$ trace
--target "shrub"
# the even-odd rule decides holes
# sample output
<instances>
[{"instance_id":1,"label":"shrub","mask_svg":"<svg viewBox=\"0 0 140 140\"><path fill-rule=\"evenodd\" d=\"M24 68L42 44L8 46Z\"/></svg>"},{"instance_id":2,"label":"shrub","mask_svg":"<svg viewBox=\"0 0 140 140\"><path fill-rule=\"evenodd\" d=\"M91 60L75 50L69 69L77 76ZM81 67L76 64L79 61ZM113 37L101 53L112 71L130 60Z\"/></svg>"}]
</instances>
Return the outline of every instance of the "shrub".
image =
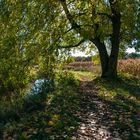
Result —
<instances>
[{"instance_id":1,"label":"shrub","mask_svg":"<svg viewBox=\"0 0 140 140\"><path fill-rule=\"evenodd\" d=\"M137 76L139 76L140 74L140 59L129 59L125 60L119 60L118 66L118 70L121 72L131 74Z\"/></svg>"},{"instance_id":2,"label":"shrub","mask_svg":"<svg viewBox=\"0 0 140 140\"><path fill-rule=\"evenodd\" d=\"M66 86L69 85L73 86L71 85L78 86L79 84L79 83L75 78L73 74L69 72L64 72L62 73L58 73L56 81L57 83L57 87L60 88L58 87L63 88Z\"/></svg>"},{"instance_id":3,"label":"shrub","mask_svg":"<svg viewBox=\"0 0 140 140\"><path fill-rule=\"evenodd\" d=\"M86 62L74 62L67 64L69 65L64 66L64 69L74 70L79 71L92 71L94 67L92 66L94 65L92 61L88 61Z\"/></svg>"},{"instance_id":4,"label":"shrub","mask_svg":"<svg viewBox=\"0 0 140 140\"><path fill-rule=\"evenodd\" d=\"M23 93L15 92L14 93L7 97L8 96L5 96L1 97L0 102L0 122L7 121L13 119L14 119L14 120L19 118L20 117L19 115L21 112L23 108L23 100L24 96L21 94Z\"/></svg>"}]
</instances>

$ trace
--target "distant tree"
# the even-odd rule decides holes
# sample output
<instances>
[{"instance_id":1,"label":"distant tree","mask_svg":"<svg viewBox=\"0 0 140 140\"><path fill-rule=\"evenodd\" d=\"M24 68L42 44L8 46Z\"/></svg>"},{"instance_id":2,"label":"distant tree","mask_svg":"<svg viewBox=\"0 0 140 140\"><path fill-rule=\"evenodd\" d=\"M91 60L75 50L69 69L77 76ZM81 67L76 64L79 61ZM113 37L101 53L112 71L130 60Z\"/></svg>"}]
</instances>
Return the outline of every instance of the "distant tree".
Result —
<instances>
[{"instance_id":1,"label":"distant tree","mask_svg":"<svg viewBox=\"0 0 140 140\"><path fill-rule=\"evenodd\" d=\"M127 55L127 58L140 58L140 53L131 53Z\"/></svg>"},{"instance_id":2,"label":"distant tree","mask_svg":"<svg viewBox=\"0 0 140 140\"><path fill-rule=\"evenodd\" d=\"M75 61L79 62L80 61L92 61L92 57L91 56L83 57L77 56L79 57L75 57Z\"/></svg>"}]
</instances>

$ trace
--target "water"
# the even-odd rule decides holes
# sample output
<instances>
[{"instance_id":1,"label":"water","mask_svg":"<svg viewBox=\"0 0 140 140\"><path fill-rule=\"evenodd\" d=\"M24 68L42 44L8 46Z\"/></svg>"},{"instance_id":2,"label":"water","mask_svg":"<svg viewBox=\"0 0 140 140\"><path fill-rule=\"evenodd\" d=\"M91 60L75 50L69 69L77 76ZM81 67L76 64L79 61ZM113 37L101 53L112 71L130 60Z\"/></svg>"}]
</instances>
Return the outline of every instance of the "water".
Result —
<instances>
[{"instance_id":1,"label":"water","mask_svg":"<svg viewBox=\"0 0 140 140\"><path fill-rule=\"evenodd\" d=\"M51 92L53 88L51 80L41 79L37 79L34 83L32 87L31 88L31 89L27 95L29 97L43 93L47 93L46 94L50 92L50 90Z\"/></svg>"}]
</instances>

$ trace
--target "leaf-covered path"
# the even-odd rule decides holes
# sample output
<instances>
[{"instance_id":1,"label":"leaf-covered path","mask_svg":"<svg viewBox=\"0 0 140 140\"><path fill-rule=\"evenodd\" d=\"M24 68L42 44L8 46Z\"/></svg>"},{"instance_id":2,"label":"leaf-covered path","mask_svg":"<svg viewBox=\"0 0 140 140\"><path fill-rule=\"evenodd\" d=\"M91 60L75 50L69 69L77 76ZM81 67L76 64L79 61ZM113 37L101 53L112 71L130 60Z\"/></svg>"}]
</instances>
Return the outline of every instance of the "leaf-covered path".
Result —
<instances>
[{"instance_id":1,"label":"leaf-covered path","mask_svg":"<svg viewBox=\"0 0 140 140\"><path fill-rule=\"evenodd\" d=\"M77 115L81 120L79 124L79 126L80 126L78 130L72 138L72 140L115 140L140 139L140 131L139 126L133 125L131 117L135 117L140 120L140 117L135 114L133 116L133 113L125 110L123 107L120 108L110 102L107 101L102 98L98 95L100 90L95 81L88 81L85 76L81 82L80 89L80 93L82 94L81 111ZM121 123L122 121L122 124L118 124Z\"/></svg>"},{"instance_id":2,"label":"leaf-covered path","mask_svg":"<svg viewBox=\"0 0 140 140\"><path fill-rule=\"evenodd\" d=\"M36 100L32 103L28 104L23 104L23 109L18 110L18 106L10 108L5 116L0 115L0 140L23 140L21 139L30 140L95 140L140 140L140 86L140 80L139 78L123 76L119 81L109 81L98 78L95 78L95 76L88 73L74 73L76 76L67 73L60 75L58 80L59 82L54 92L50 93L47 97L40 100ZM5 108L9 109L6 105ZM19 101L17 105L20 105Z\"/></svg>"}]
</instances>

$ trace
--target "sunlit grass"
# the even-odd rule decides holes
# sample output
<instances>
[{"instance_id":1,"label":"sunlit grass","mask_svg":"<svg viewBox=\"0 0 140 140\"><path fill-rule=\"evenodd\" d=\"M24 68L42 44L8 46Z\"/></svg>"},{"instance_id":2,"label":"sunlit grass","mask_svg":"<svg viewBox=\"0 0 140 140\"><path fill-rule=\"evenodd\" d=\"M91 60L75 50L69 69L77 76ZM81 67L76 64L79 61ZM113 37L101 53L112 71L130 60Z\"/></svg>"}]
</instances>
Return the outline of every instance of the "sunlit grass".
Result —
<instances>
[{"instance_id":1,"label":"sunlit grass","mask_svg":"<svg viewBox=\"0 0 140 140\"><path fill-rule=\"evenodd\" d=\"M121 75L119 80L115 81L109 80L99 79L95 81L97 82L99 87L100 87L99 95L103 98L107 100L116 101L116 103L121 103L126 102L126 99L129 106L130 105L129 102L139 105L140 103L140 85L139 87L140 83L140 79L133 76L126 74L122 74L124 75Z\"/></svg>"},{"instance_id":2,"label":"sunlit grass","mask_svg":"<svg viewBox=\"0 0 140 140\"><path fill-rule=\"evenodd\" d=\"M139 139L139 128L138 130L140 123L139 124L140 106L140 79L130 75L131 74L124 74L122 75L121 75L119 80L115 81L109 80L103 80L99 78L95 80L99 88L98 94L99 98L100 98L109 105L112 111L112 116L116 117L115 118L115 122L114 127L120 131L121 131L123 140L126 136L126 139Z\"/></svg>"},{"instance_id":3,"label":"sunlit grass","mask_svg":"<svg viewBox=\"0 0 140 140\"><path fill-rule=\"evenodd\" d=\"M90 72L83 71L85 72L77 71L69 71L74 74L75 78L81 81L84 81L82 80L86 81L90 81L94 79L96 79L94 78L98 76L94 74L96 73Z\"/></svg>"}]
</instances>

